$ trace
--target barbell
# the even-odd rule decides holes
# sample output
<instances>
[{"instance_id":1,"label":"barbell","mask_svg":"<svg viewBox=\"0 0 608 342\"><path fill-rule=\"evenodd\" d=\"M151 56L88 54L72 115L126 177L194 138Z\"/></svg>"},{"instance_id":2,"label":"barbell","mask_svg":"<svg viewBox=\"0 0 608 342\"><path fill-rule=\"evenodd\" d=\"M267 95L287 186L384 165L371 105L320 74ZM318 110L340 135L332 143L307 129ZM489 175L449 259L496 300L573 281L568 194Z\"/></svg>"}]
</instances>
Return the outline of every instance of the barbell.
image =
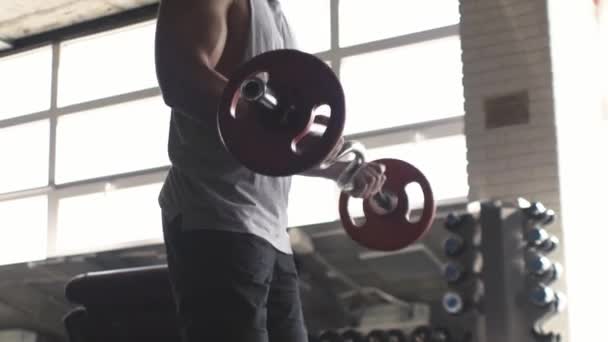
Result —
<instances>
[{"instance_id":1,"label":"barbell","mask_svg":"<svg viewBox=\"0 0 608 342\"><path fill-rule=\"evenodd\" d=\"M382 190L372 198L363 201L364 218L362 223L356 221L349 213L348 205L354 178L366 161L364 146L356 141L346 141L336 160L326 160L342 136L345 122L345 96L340 82L330 67L314 55L291 49L281 49L263 53L246 62L231 75L219 102L217 120L220 139L227 150L241 164L254 172L270 176L291 176L316 167L327 167L349 155L354 156L336 182L342 191L339 200L339 209L341 221L349 237L368 249L391 251L406 247L419 240L431 226L435 213L435 206L431 186L422 172L411 164L401 160L388 158L373 161L386 166L386 180ZM411 183L418 183L425 198L420 219L413 223L409 217L410 202L404 188ZM308 134L316 134L320 137L314 145L303 148L299 144ZM322 126L322 133L315 132L313 128Z\"/></svg>"}]
</instances>

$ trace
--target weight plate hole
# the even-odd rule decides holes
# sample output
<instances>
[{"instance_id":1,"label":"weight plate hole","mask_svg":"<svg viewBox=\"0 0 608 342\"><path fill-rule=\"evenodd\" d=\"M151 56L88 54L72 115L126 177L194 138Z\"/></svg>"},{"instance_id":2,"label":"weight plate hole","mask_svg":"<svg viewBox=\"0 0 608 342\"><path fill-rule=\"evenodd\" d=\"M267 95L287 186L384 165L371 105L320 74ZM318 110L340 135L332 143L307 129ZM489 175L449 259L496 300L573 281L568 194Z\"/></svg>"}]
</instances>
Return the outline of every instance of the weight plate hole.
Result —
<instances>
[{"instance_id":1,"label":"weight plate hole","mask_svg":"<svg viewBox=\"0 0 608 342\"><path fill-rule=\"evenodd\" d=\"M363 210L363 198L358 198L350 197L348 201L348 213L350 213L351 221L353 225L360 228L365 225L366 221Z\"/></svg>"},{"instance_id":2,"label":"weight plate hole","mask_svg":"<svg viewBox=\"0 0 608 342\"><path fill-rule=\"evenodd\" d=\"M313 121L306 131L304 136L300 139L294 140L291 147L295 155L300 155L311 149L316 149L321 144L325 144L318 137L323 136L327 130L327 122L331 116L331 107L327 104L321 104L313 108L312 113ZM317 137L317 141L311 144L311 137Z\"/></svg>"},{"instance_id":3,"label":"weight plate hole","mask_svg":"<svg viewBox=\"0 0 608 342\"><path fill-rule=\"evenodd\" d=\"M420 221L422 214L422 210L424 202L424 194L422 188L418 182L411 182L406 185L404 189L406 196L408 200L408 209L405 214L406 220L411 223L417 223Z\"/></svg>"}]
</instances>

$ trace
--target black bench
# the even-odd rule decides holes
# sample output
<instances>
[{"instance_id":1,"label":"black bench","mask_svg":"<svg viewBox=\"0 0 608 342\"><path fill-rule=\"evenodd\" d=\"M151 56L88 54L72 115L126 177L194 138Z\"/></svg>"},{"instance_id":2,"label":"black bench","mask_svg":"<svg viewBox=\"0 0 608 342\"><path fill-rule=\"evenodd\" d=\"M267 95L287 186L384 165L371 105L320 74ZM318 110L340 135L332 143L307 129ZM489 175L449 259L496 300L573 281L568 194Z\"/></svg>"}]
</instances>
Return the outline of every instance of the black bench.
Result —
<instances>
[{"instance_id":1,"label":"black bench","mask_svg":"<svg viewBox=\"0 0 608 342\"><path fill-rule=\"evenodd\" d=\"M156 266L142 267L87 273L75 277L68 282L65 289L67 300L79 306L67 314L64 318L64 323L71 342L153 342L157 341L170 342L180 342L175 313L166 264Z\"/></svg>"}]
</instances>

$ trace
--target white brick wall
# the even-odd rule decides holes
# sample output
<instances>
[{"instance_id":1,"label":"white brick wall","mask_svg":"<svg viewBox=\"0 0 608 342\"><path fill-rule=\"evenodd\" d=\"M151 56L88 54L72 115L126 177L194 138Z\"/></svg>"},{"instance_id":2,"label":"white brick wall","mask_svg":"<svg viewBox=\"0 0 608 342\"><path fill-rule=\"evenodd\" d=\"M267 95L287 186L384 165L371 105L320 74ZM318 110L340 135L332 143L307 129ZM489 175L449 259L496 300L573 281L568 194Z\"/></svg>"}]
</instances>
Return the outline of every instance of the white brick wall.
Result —
<instances>
[{"instance_id":1,"label":"white brick wall","mask_svg":"<svg viewBox=\"0 0 608 342\"><path fill-rule=\"evenodd\" d=\"M561 209L556 120L554 101L552 65L552 55L547 0L504 0L498 1L460 0L463 71L463 81L465 97L465 131L467 139L468 168L471 200L496 199L514 201L516 197L522 196L530 200L537 200L560 213ZM486 97L507 94L527 89L529 93L530 120L528 124L489 129L485 127L484 101ZM550 322L548 329L561 332L568 342L567 313ZM562 238L561 219L551 226L551 232ZM562 278L553 288L566 292L565 283ZM551 259L564 263L561 251L551 255Z\"/></svg>"},{"instance_id":2,"label":"white brick wall","mask_svg":"<svg viewBox=\"0 0 608 342\"><path fill-rule=\"evenodd\" d=\"M490 2L475 0L461 0L461 39L462 43L466 116L466 127L471 193L471 198L491 197L511 200L521 189L533 194L536 189L543 192L558 191L557 172L542 173L557 165L556 140L552 99L552 83L546 5L541 1L511 1ZM509 93L527 88L530 98L530 124L499 128L486 130L483 105L485 97Z\"/></svg>"}]
</instances>

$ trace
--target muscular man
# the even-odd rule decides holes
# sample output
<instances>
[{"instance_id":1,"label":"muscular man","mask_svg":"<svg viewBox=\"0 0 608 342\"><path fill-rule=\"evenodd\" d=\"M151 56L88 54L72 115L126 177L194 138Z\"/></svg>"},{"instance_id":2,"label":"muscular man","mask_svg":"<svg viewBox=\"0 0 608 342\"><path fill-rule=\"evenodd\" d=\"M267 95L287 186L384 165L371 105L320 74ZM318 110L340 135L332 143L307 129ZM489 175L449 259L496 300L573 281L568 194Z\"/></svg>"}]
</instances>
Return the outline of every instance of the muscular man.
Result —
<instances>
[{"instance_id":1,"label":"muscular man","mask_svg":"<svg viewBox=\"0 0 608 342\"><path fill-rule=\"evenodd\" d=\"M256 342L260 341L287 342L307 341L298 289L297 276L286 226L288 194L291 181L289 177L267 177L250 171L235 161L221 144L216 127L216 109L219 97L227 81L226 76L244 61L269 50L295 47L293 37L278 0L162 0L159 9L156 37L156 55L157 75L165 103L172 108L169 144L169 154L172 164L159 198L163 216L163 225L170 278L176 303L182 335L185 341ZM357 174L353 196L366 198L378 192L385 179L381 165L369 163ZM344 165L338 162L328 169L316 168L307 172L308 176L336 179Z\"/></svg>"}]
</instances>

